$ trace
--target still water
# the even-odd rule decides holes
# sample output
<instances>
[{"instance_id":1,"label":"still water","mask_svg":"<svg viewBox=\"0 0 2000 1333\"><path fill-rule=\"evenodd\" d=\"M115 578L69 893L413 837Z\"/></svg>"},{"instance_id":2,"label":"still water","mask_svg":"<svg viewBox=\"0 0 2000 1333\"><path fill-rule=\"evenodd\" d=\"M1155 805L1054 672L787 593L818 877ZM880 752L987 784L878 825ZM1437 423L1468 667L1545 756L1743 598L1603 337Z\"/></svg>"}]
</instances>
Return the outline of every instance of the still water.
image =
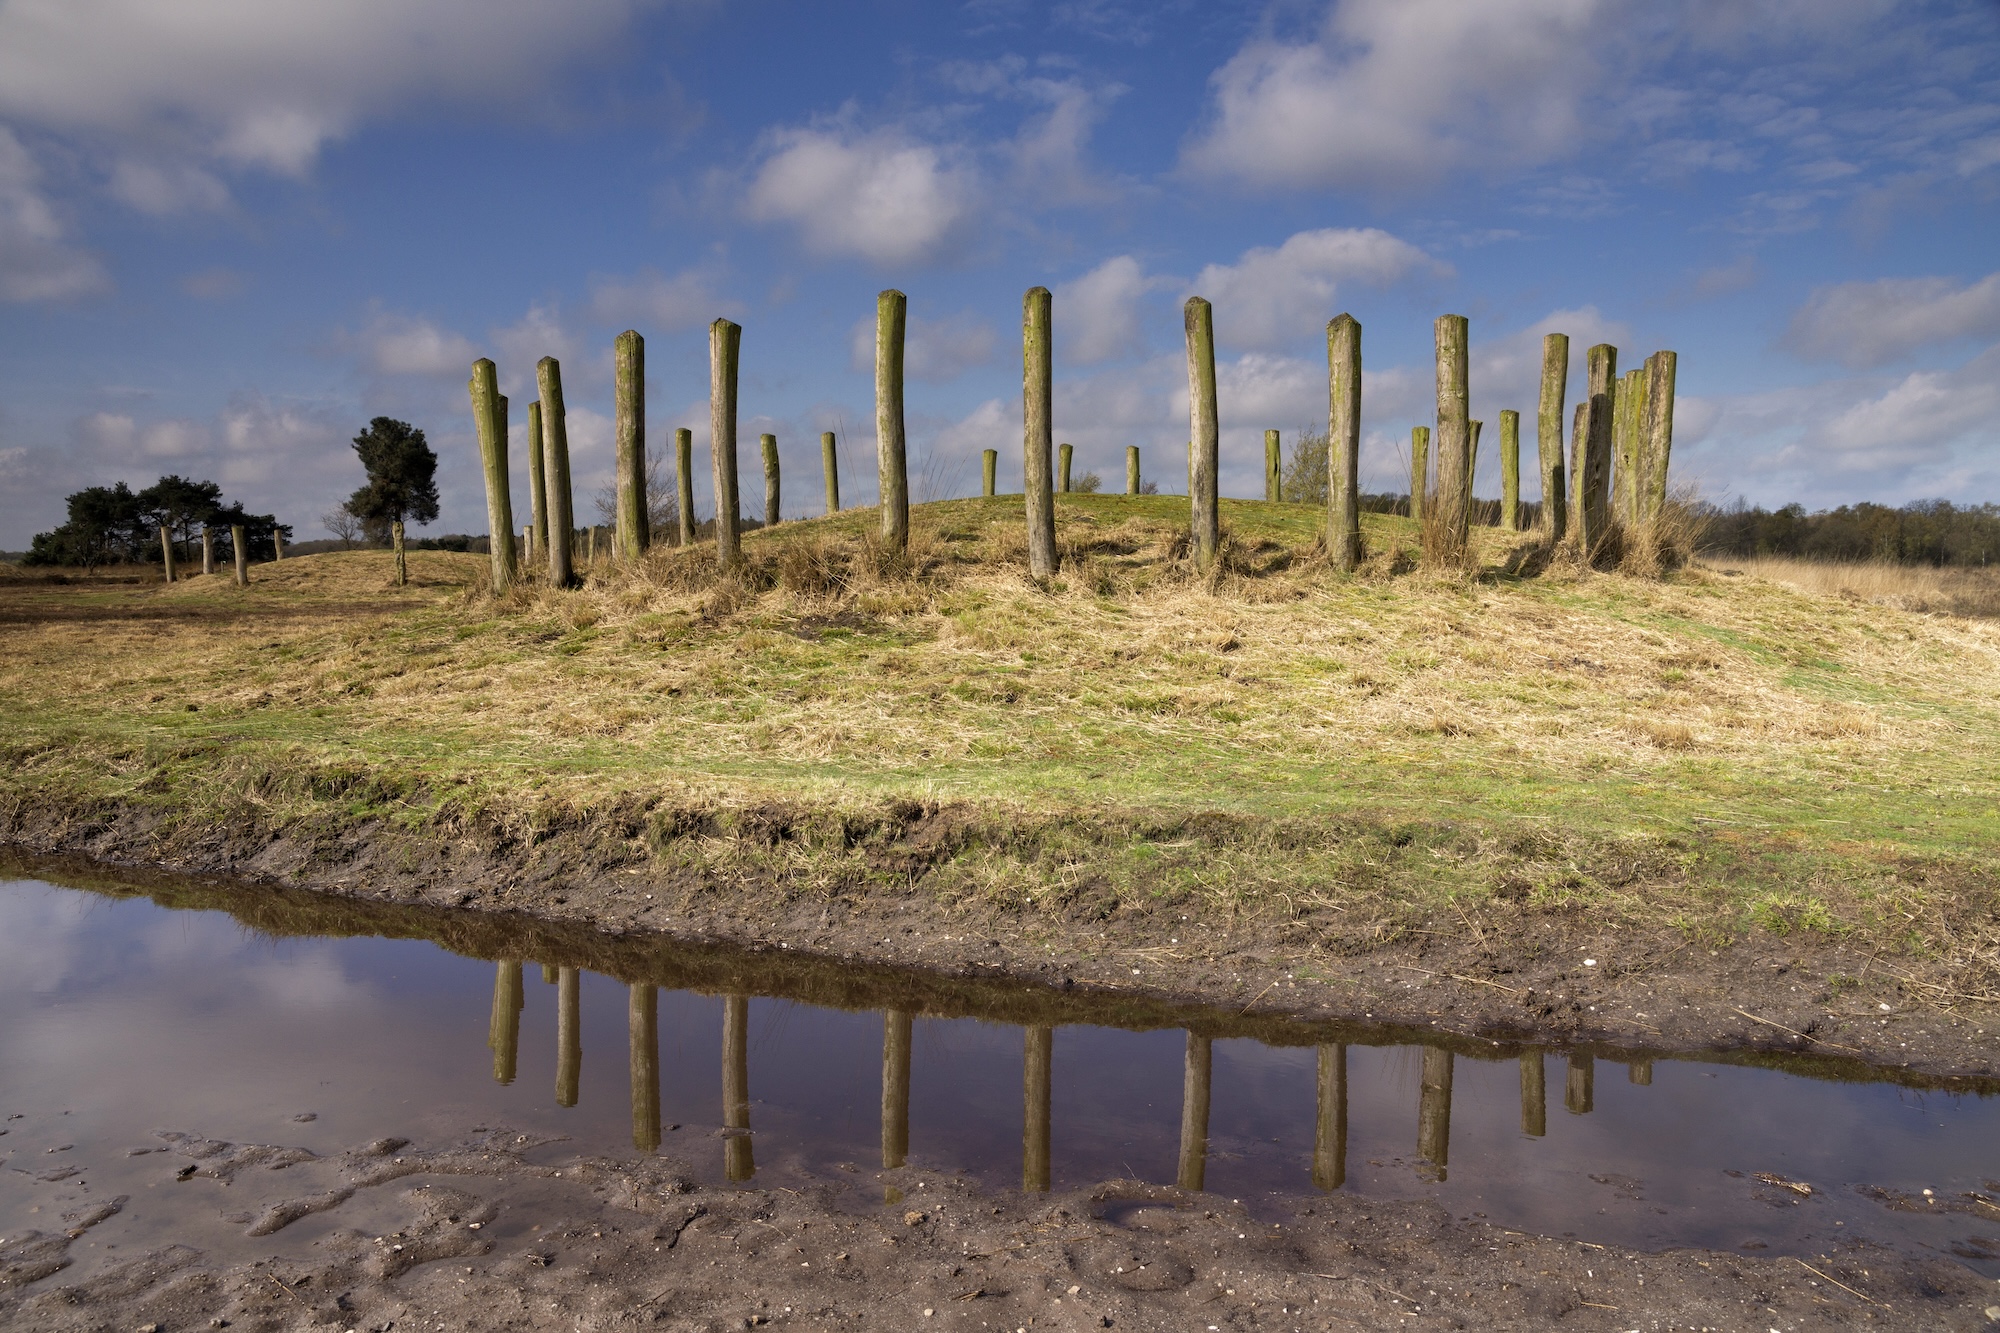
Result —
<instances>
[{"instance_id":1,"label":"still water","mask_svg":"<svg viewBox=\"0 0 2000 1333\"><path fill-rule=\"evenodd\" d=\"M1647 1249L1686 1245L1798 1254L1857 1234L1999 1274L2000 1190L2000 1100L1992 1088L1925 1090L1825 1064L1787 1068L1457 1041L1444 1046L1366 1026L1313 1029L1280 1021L855 969L414 909L345 904L268 890L0 878L0 1229L38 1225L77 1198L131 1193L134 1236L172 1234L176 1192L156 1190L157 1158L126 1156L162 1130L336 1152L382 1135L441 1141L487 1126L566 1135L565 1152L670 1155L713 1182L847 1181L853 1207L879 1206L907 1166L968 1173L996 1188L1061 1189L1123 1177L1206 1189L1261 1207L1327 1190L1437 1202L1514 1228ZM1807 1184L1810 1195L1757 1176Z\"/></svg>"}]
</instances>

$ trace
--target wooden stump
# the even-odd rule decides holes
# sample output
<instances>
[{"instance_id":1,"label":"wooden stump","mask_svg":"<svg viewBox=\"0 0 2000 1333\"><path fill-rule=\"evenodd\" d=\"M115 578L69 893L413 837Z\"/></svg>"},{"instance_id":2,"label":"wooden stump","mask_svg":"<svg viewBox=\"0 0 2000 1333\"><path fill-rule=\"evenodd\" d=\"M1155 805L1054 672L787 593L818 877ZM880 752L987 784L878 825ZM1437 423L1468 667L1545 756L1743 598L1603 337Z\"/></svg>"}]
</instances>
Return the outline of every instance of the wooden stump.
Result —
<instances>
[{"instance_id":1,"label":"wooden stump","mask_svg":"<svg viewBox=\"0 0 2000 1333\"><path fill-rule=\"evenodd\" d=\"M830 516L839 512L841 507L840 501L837 441L834 432L823 432L821 436L823 470L824 476L826 514Z\"/></svg>"},{"instance_id":2,"label":"wooden stump","mask_svg":"<svg viewBox=\"0 0 2000 1333\"><path fill-rule=\"evenodd\" d=\"M1059 493L1070 493L1072 489L1072 477L1073 447L1068 443L1061 443L1058 449L1058 479L1057 488Z\"/></svg>"},{"instance_id":3,"label":"wooden stump","mask_svg":"<svg viewBox=\"0 0 2000 1333\"><path fill-rule=\"evenodd\" d=\"M1520 1075L1521 1127L1524 1134L1535 1137L1546 1136L1546 1092L1544 1058L1540 1050L1523 1053L1519 1058Z\"/></svg>"},{"instance_id":4,"label":"wooden stump","mask_svg":"<svg viewBox=\"0 0 2000 1333\"><path fill-rule=\"evenodd\" d=\"M1454 1062L1453 1052L1441 1047L1425 1047L1423 1053L1418 1124L1417 1154L1432 1165L1431 1178L1441 1182L1447 1180Z\"/></svg>"},{"instance_id":5,"label":"wooden stump","mask_svg":"<svg viewBox=\"0 0 2000 1333\"><path fill-rule=\"evenodd\" d=\"M1268 504L1281 502L1282 490L1281 433L1275 429L1267 429L1264 434L1265 452L1265 499Z\"/></svg>"},{"instance_id":6,"label":"wooden stump","mask_svg":"<svg viewBox=\"0 0 2000 1333\"><path fill-rule=\"evenodd\" d=\"M988 499L996 495L998 450L989 448L982 451L982 495Z\"/></svg>"},{"instance_id":7,"label":"wooden stump","mask_svg":"<svg viewBox=\"0 0 2000 1333\"><path fill-rule=\"evenodd\" d=\"M1538 412L1538 456L1542 489L1540 528L1549 541L1561 540L1567 529L1567 476L1564 464L1564 408L1568 370L1569 340L1566 334L1552 333L1544 337L1542 376Z\"/></svg>"},{"instance_id":8,"label":"wooden stump","mask_svg":"<svg viewBox=\"0 0 2000 1333\"><path fill-rule=\"evenodd\" d=\"M559 1106L569 1108L576 1106L579 1098L581 1057L579 971L573 967L557 967L558 1049L556 1100Z\"/></svg>"},{"instance_id":9,"label":"wooden stump","mask_svg":"<svg viewBox=\"0 0 2000 1333\"><path fill-rule=\"evenodd\" d=\"M724 1140L725 1177L732 1182L746 1182L754 1176L755 1167L750 1128L750 1100L747 1058L748 997L737 993L724 998L722 1091L724 1129L737 1133L727 1134Z\"/></svg>"},{"instance_id":10,"label":"wooden stump","mask_svg":"<svg viewBox=\"0 0 2000 1333\"><path fill-rule=\"evenodd\" d=\"M691 546L697 538L692 483L692 430L687 428L678 428L675 432L675 447L678 512L678 543L683 549Z\"/></svg>"},{"instance_id":11,"label":"wooden stump","mask_svg":"<svg viewBox=\"0 0 2000 1333\"><path fill-rule=\"evenodd\" d=\"M553 587L570 588L577 582L573 566L574 523L570 465L566 428L566 415L559 362L553 357L543 357L537 364L537 379L542 409L546 502L546 531L548 536L549 576Z\"/></svg>"},{"instance_id":12,"label":"wooden stump","mask_svg":"<svg viewBox=\"0 0 2000 1333\"><path fill-rule=\"evenodd\" d=\"M1138 446L1127 445L1126 450L1126 494L1137 497L1141 492L1140 451Z\"/></svg>"},{"instance_id":13,"label":"wooden stump","mask_svg":"<svg viewBox=\"0 0 2000 1333\"><path fill-rule=\"evenodd\" d=\"M1411 429L1411 473L1409 507L1409 516L1418 522L1422 521L1426 493L1429 488L1429 460L1431 432L1429 427L1417 426Z\"/></svg>"},{"instance_id":14,"label":"wooden stump","mask_svg":"<svg viewBox=\"0 0 2000 1333\"><path fill-rule=\"evenodd\" d=\"M776 436L767 433L760 435L760 439L765 487L764 521L765 527L776 527L780 521L780 462Z\"/></svg>"},{"instance_id":15,"label":"wooden stump","mask_svg":"<svg viewBox=\"0 0 2000 1333\"><path fill-rule=\"evenodd\" d=\"M235 584L239 587L247 587L249 582L248 575L248 540L244 525L234 525L231 529L231 534Z\"/></svg>"},{"instance_id":16,"label":"wooden stump","mask_svg":"<svg viewBox=\"0 0 2000 1333\"><path fill-rule=\"evenodd\" d=\"M1503 410L1500 416L1500 442L1502 477L1501 528L1510 533L1519 531L1520 483L1520 448L1519 429L1520 415L1518 411Z\"/></svg>"}]
</instances>

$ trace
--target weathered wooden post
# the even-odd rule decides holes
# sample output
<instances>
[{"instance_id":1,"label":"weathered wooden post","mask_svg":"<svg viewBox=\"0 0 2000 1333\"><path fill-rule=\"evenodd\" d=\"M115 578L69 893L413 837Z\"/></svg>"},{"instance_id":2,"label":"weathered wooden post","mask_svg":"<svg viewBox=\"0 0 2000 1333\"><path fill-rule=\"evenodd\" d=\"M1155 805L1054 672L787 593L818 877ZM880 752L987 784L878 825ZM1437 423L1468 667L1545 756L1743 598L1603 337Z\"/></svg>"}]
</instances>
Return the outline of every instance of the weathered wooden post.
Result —
<instances>
[{"instance_id":1,"label":"weathered wooden post","mask_svg":"<svg viewBox=\"0 0 2000 1333\"><path fill-rule=\"evenodd\" d=\"M522 967L520 960L500 960L496 965L494 992L489 1022L489 1047L493 1053L493 1075L496 1082L506 1086L513 1082L517 1073L520 1017L524 1005Z\"/></svg>"},{"instance_id":2,"label":"weathered wooden post","mask_svg":"<svg viewBox=\"0 0 2000 1333\"><path fill-rule=\"evenodd\" d=\"M274 523L272 534L274 562L284 560L283 530L281 526Z\"/></svg>"},{"instance_id":3,"label":"weathered wooden post","mask_svg":"<svg viewBox=\"0 0 2000 1333\"><path fill-rule=\"evenodd\" d=\"M1539 1049L1522 1053L1519 1059L1519 1068L1522 1132L1528 1136L1541 1137L1546 1135L1546 1093L1544 1060L1543 1053Z\"/></svg>"},{"instance_id":4,"label":"weathered wooden post","mask_svg":"<svg viewBox=\"0 0 2000 1333\"><path fill-rule=\"evenodd\" d=\"M1212 1038L1188 1032L1184 1063L1183 1109L1177 1179L1180 1188L1199 1192L1204 1186L1211 1090Z\"/></svg>"},{"instance_id":5,"label":"weathered wooden post","mask_svg":"<svg viewBox=\"0 0 2000 1333\"><path fill-rule=\"evenodd\" d=\"M1025 1029L1024 1048L1024 1097L1023 1190L1046 1193L1051 1186L1052 1026L1030 1026Z\"/></svg>"},{"instance_id":6,"label":"weathered wooden post","mask_svg":"<svg viewBox=\"0 0 2000 1333\"><path fill-rule=\"evenodd\" d=\"M678 511L678 543L683 548L691 546L695 540L696 529L692 483L693 458L692 453L692 430L687 428L677 428L675 432L676 467Z\"/></svg>"},{"instance_id":7,"label":"weathered wooden post","mask_svg":"<svg viewBox=\"0 0 2000 1333\"><path fill-rule=\"evenodd\" d=\"M405 524L401 518L391 521L391 532L395 566L395 578L398 586L404 586L408 583L405 537Z\"/></svg>"},{"instance_id":8,"label":"weathered wooden post","mask_svg":"<svg viewBox=\"0 0 2000 1333\"><path fill-rule=\"evenodd\" d=\"M822 458L824 479L826 514L830 516L840 511L839 477L836 435L830 431L821 433Z\"/></svg>"},{"instance_id":9,"label":"weathered wooden post","mask_svg":"<svg viewBox=\"0 0 2000 1333\"><path fill-rule=\"evenodd\" d=\"M1670 350L1661 350L1648 359L1645 406L1641 431L1642 444L1641 463L1642 523L1649 526L1657 523L1665 507L1667 497L1678 355Z\"/></svg>"},{"instance_id":10,"label":"weathered wooden post","mask_svg":"<svg viewBox=\"0 0 2000 1333\"><path fill-rule=\"evenodd\" d=\"M1436 441L1437 493L1441 522L1427 523L1427 533L1436 532L1445 549L1425 552L1426 556L1449 563L1460 559L1466 546L1471 494L1472 453L1469 414L1468 319L1457 314L1437 317L1434 327L1437 410Z\"/></svg>"},{"instance_id":11,"label":"weathered wooden post","mask_svg":"<svg viewBox=\"0 0 2000 1333\"><path fill-rule=\"evenodd\" d=\"M909 504L904 407L904 363L907 299L903 292L891 288L878 294L876 349L876 407L879 485L881 501L881 535L886 550L901 555L907 548L909 525Z\"/></svg>"},{"instance_id":12,"label":"weathered wooden post","mask_svg":"<svg viewBox=\"0 0 2000 1333\"><path fill-rule=\"evenodd\" d=\"M521 549L523 554L524 568L535 559L534 546L534 531L532 526L524 526L522 532L522 540Z\"/></svg>"},{"instance_id":13,"label":"weathered wooden post","mask_svg":"<svg viewBox=\"0 0 2000 1333\"><path fill-rule=\"evenodd\" d=\"M1613 514L1615 522L1629 531L1635 527L1639 517L1642 489L1639 476L1641 450L1640 433L1644 402L1646 372L1642 367L1625 372L1617 391L1614 414L1614 453Z\"/></svg>"},{"instance_id":14,"label":"weathered wooden post","mask_svg":"<svg viewBox=\"0 0 2000 1333\"><path fill-rule=\"evenodd\" d=\"M1265 500L1269 503L1279 503L1282 496L1282 463L1280 430L1268 429L1264 433L1265 455Z\"/></svg>"},{"instance_id":15,"label":"weathered wooden post","mask_svg":"<svg viewBox=\"0 0 2000 1333\"><path fill-rule=\"evenodd\" d=\"M1194 493L1191 497L1191 519L1197 566L1204 574L1214 568L1219 546L1219 420L1215 379L1212 306L1197 295L1186 300L1184 311L1188 373Z\"/></svg>"},{"instance_id":16,"label":"weathered wooden post","mask_svg":"<svg viewBox=\"0 0 2000 1333\"><path fill-rule=\"evenodd\" d=\"M1414 426L1411 433L1411 472L1409 514L1412 519L1421 522L1429 479L1429 460L1431 429L1423 426Z\"/></svg>"},{"instance_id":17,"label":"weathered wooden post","mask_svg":"<svg viewBox=\"0 0 2000 1333\"><path fill-rule=\"evenodd\" d=\"M776 527L780 521L780 463L776 435L766 433L760 436L765 488L764 523L765 527Z\"/></svg>"},{"instance_id":18,"label":"weathered wooden post","mask_svg":"<svg viewBox=\"0 0 2000 1333\"><path fill-rule=\"evenodd\" d=\"M493 592L505 592L513 583L516 569L508 462L507 419L508 398L498 393L496 366L489 358L481 358L473 364L469 390L481 457L488 511L489 561Z\"/></svg>"},{"instance_id":19,"label":"weathered wooden post","mask_svg":"<svg viewBox=\"0 0 2000 1333\"><path fill-rule=\"evenodd\" d=\"M1563 435L1564 413L1568 368L1569 340L1567 334L1549 333L1543 339L1543 362L1538 414L1538 454L1542 492L1539 527L1550 542L1560 541L1566 532L1568 507Z\"/></svg>"},{"instance_id":20,"label":"weathered wooden post","mask_svg":"<svg viewBox=\"0 0 2000 1333\"><path fill-rule=\"evenodd\" d=\"M1337 571L1351 572L1359 565L1362 556L1358 501L1358 474L1361 412L1361 326L1350 314L1342 313L1326 325L1329 376L1327 548Z\"/></svg>"},{"instance_id":21,"label":"weathered wooden post","mask_svg":"<svg viewBox=\"0 0 2000 1333\"><path fill-rule=\"evenodd\" d=\"M740 563L738 468L736 451L738 380L741 328L727 319L717 319L710 325L711 376L711 450L716 502L715 533L718 561L723 570L732 569Z\"/></svg>"},{"instance_id":22,"label":"weathered wooden post","mask_svg":"<svg viewBox=\"0 0 2000 1333\"><path fill-rule=\"evenodd\" d=\"M633 1146L643 1152L651 1153L659 1147L661 1138L657 988L650 985L632 984L628 994L628 1030Z\"/></svg>"},{"instance_id":23,"label":"weathered wooden post","mask_svg":"<svg viewBox=\"0 0 2000 1333\"><path fill-rule=\"evenodd\" d=\"M751 1180L755 1170L750 1129L750 1100L747 1061L748 996L736 994L725 997L723 1024L723 1063L722 1080L724 1128L727 1132L724 1141L725 1176L731 1183Z\"/></svg>"},{"instance_id":24,"label":"weathered wooden post","mask_svg":"<svg viewBox=\"0 0 2000 1333\"><path fill-rule=\"evenodd\" d=\"M1501 528L1508 532L1519 532L1520 480L1520 468L1519 411L1503 410L1500 416L1500 442L1502 477Z\"/></svg>"},{"instance_id":25,"label":"weathered wooden post","mask_svg":"<svg viewBox=\"0 0 2000 1333\"><path fill-rule=\"evenodd\" d=\"M1588 1053L1580 1053L1569 1056L1565 1092L1565 1107L1572 1114L1590 1114L1594 1107L1594 1056Z\"/></svg>"},{"instance_id":26,"label":"weathered wooden post","mask_svg":"<svg viewBox=\"0 0 2000 1333\"><path fill-rule=\"evenodd\" d=\"M1052 577L1057 568L1052 481L1052 300L1048 288L1037 286L1025 293L1023 312L1024 395L1024 482L1028 556L1031 575L1037 578Z\"/></svg>"},{"instance_id":27,"label":"weathered wooden post","mask_svg":"<svg viewBox=\"0 0 2000 1333\"><path fill-rule=\"evenodd\" d=\"M1576 418L1577 433L1572 440L1571 479L1574 491L1571 503L1570 526L1586 558L1591 557L1607 535L1616 387L1616 348L1604 343L1587 349L1588 396Z\"/></svg>"},{"instance_id":28,"label":"weathered wooden post","mask_svg":"<svg viewBox=\"0 0 2000 1333\"><path fill-rule=\"evenodd\" d=\"M597 525L588 525L585 530L585 558L584 563L586 569L594 568L597 559L598 549L598 533L599 529Z\"/></svg>"},{"instance_id":29,"label":"weathered wooden post","mask_svg":"<svg viewBox=\"0 0 2000 1333\"><path fill-rule=\"evenodd\" d=\"M160 539L163 552L164 581L169 584L175 581L175 553L173 540L169 527L163 524L159 528Z\"/></svg>"},{"instance_id":30,"label":"weathered wooden post","mask_svg":"<svg viewBox=\"0 0 2000 1333\"><path fill-rule=\"evenodd\" d=\"M542 408L546 502L546 529L551 584L559 588L569 588L576 582L572 560L574 524L565 410L559 362L553 357L543 357L537 364L537 379Z\"/></svg>"},{"instance_id":31,"label":"weathered wooden post","mask_svg":"<svg viewBox=\"0 0 2000 1333\"><path fill-rule=\"evenodd\" d=\"M989 448L982 451L982 495L987 498L996 496L998 450Z\"/></svg>"},{"instance_id":32,"label":"weathered wooden post","mask_svg":"<svg viewBox=\"0 0 2000 1333\"><path fill-rule=\"evenodd\" d=\"M615 342L615 419L617 504L616 511L616 537L618 558L634 563L642 557L651 541L647 483L647 465L645 435L645 353L643 337L633 329L620 333Z\"/></svg>"},{"instance_id":33,"label":"weathered wooden post","mask_svg":"<svg viewBox=\"0 0 2000 1333\"><path fill-rule=\"evenodd\" d=\"M1423 1055L1418 1126L1417 1154L1433 1165L1435 1181L1447 1180L1454 1057L1451 1051L1442 1047L1426 1046Z\"/></svg>"},{"instance_id":34,"label":"weathered wooden post","mask_svg":"<svg viewBox=\"0 0 2000 1333\"><path fill-rule=\"evenodd\" d=\"M1074 448L1068 443L1061 443L1058 449L1058 478L1057 489L1059 493L1070 493L1072 488L1071 483L1071 473Z\"/></svg>"},{"instance_id":35,"label":"weathered wooden post","mask_svg":"<svg viewBox=\"0 0 2000 1333\"><path fill-rule=\"evenodd\" d=\"M1315 1187L1327 1191L1338 1189L1344 1184L1348 1129L1347 1080L1347 1047L1343 1044L1320 1045L1317 1050L1317 1101L1312 1179Z\"/></svg>"},{"instance_id":36,"label":"weathered wooden post","mask_svg":"<svg viewBox=\"0 0 2000 1333\"><path fill-rule=\"evenodd\" d=\"M248 587L248 540L244 525L232 525L231 534L235 584L239 587Z\"/></svg>"},{"instance_id":37,"label":"weathered wooden post","mask_svg":"<svg viewBox=\"0 0 2000 1333\"><path fill-rule=\"evenodd\" d=\"M524 558L542 566L547 565L550 529L548 521L545 446L542 405L538 397L530 402L528 411L531 520L531 538Z\"/></svg>"},{"instance_id":38,"label":"weathered wooden post","mask_svg":"<svg viewBox=\"0 0 2000 1333\"><path fill-rule=\"evenodd\" d=\"M1126 494L1133 496L1140 495L1141 489L1140 451L1138 446L1128 445L1126 449Z\"/></svg>"},{"instance_id":39,"label":"weathered wooden post","mask_svg":"<svg viewBox=\"0 0 2000 1333\"><path fill-rule=\"evenodd\" d=\"M202 572L204 576L212 576L215 572L215 559L213 531L210 525L204 523L201 534L202 556Z\"/></svg>"},{"instance_id":40,"label":"weathered wooden post","mask_svg":"<svg viewBox=\"0 0 2000 1333\"><path fill-rule=\"evenodd\" d=\"M556 1099L559 1106L567 1108L576 1106L579 1097L581 1063L579 973L575 967L557 967L558 1028L558 1063L556 1089Z\"/></svg>"},{"instance_id":41,"label":"weathered wooden post","mask_svg":"<svg viewBox=\"0 0 2000 1333\"><path fill-rule=\"evenodd\" d=\"M1468 444L1467 449L1468 463L1465 483L1467 494L1468 522L1474 499L1474 485L1476 478L1478 451L1483 429L1483 421L1475 419L1468 422Z\"/></svg>"},{"instance_id":42,"label":"weathered wooden post","mask_svg":"<svg viewBox=\"0 0 2000 1333\"><path fill-rule=\"evenodd\" d=\"M885 1170L900 1167L906 1161L909 1142L909 1105L912 1039L912 1016L907 1010L886 1010L884 1016L881 1122L882 1165Z\"/></svg>"}]
</instances>

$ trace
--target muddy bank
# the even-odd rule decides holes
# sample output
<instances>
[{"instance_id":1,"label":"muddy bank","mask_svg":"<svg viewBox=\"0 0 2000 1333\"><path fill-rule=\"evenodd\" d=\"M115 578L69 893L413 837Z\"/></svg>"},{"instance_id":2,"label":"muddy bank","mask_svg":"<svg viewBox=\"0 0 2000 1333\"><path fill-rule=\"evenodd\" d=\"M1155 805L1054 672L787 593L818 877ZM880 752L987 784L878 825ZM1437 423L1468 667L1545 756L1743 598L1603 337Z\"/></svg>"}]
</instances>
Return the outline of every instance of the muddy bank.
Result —
<instances>
[{"instance_id":1,"label":"muddy bank","mask_svg":"<svg viewBox=\"0 0 2000 1333\"><path fill-rule=\"evenodd\" d=\"M1325 1194L1256 1216L1232 1200L1119 1180L1056 1196L984 1193L957 1177L919 1171L837 1173L793 1189L703 1188L670 1156L624 1162L565 1153L562 1144L489 1126L449 1144L380 1139L335 1155L164 1130L129 1149L157 1166L157 1190L201 1193L218 1221L191 1242L130 1243L153 1199L125 1197L67 1210L51 1185L48 1225L0 1237L0 1324L19 1330L347 1329L360 1330L818 1327L1063 1329L1635 1328L1644 1327L1982 1329L2000 1317L2000 1288L1947 1259L1915 1259L1860 1241L1798 1257L1692 1251L1647 1254L1518 1233L1432 1205Z\"/></svg>"}]
</instances>

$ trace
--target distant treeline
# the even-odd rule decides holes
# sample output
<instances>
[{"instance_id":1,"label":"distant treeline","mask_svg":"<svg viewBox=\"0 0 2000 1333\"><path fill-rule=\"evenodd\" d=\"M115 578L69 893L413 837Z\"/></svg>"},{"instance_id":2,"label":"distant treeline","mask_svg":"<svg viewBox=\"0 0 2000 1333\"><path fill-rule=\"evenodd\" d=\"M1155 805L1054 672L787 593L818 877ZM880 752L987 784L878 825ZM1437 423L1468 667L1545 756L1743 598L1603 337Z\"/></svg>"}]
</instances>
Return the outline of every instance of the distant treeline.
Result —
<instances>
[{"instance_id":1,"label":"distant treeline","mask_svg":"<svg viewBox=\"0 0 2000 1333\"><path fill-rule=\"evenodd\" d=\"M1771 555L1826 561L1876 561L1937 566L1975 566L2000 562L2000 506L1992 503L1960 507L1943 500L1918 501L1896 508L1869 502L1813 512L1796 503L1772 511L1738 502L1731 507L1701 506L1705 529L1700 549L1717 554L1742 556Z\"/></svg>"},{"instance_id":2,"label":"distant treeline","mask_svg":"<svg viewBox=\"0 0 2000 1333\"><path fill-rule=\"evenodd\" d=\"M164 527L176 549L176 560L191 558L204 528L210 529L220 552L230 559L231 528L244 527L248 558L256 560L270 559L275 552L273 534L291 535L290 527L278 524L273 515L248 514L239 502L225 502L218 484L170 475L137 492L122 482L83 489L66 497L68 520L53 531L36 534L24 565L92 567L116 563L160 563L163 558L160 533Z\"/></svg>"}]
</instances>

